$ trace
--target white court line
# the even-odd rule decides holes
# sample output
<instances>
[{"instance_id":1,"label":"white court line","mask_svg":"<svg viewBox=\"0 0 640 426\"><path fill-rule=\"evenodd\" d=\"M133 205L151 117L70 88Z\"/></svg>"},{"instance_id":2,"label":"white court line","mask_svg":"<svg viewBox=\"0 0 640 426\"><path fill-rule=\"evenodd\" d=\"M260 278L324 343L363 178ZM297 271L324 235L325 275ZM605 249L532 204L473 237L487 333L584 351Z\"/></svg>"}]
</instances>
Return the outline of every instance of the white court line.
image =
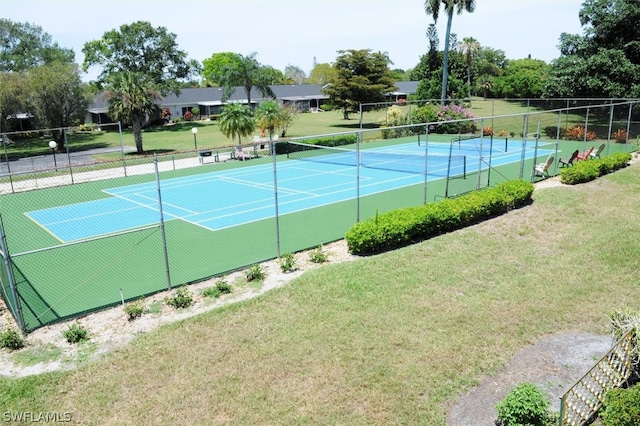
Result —
<instances>
[{"instance_id":1,"label":"white court line","mask_svg":"<svg viewBox=\"0 0 640 426\"><path fill-rule=\"evenodd\" d=\"M140 206L135 206L137 207L132 207L114 210L105 211L93 214L86 215L69 219L54 221L52 222L40 223L45 226L49 226L61 224L74 222L80 219L91 218L105 216L109 215L113 213L124 212L132 210L137 210L141 208ZM35 221L39 224L40 222ZM83 204L82 202L78 204Z\"/></svg>"},{"instance_id":2,"label":"white court line","mask_svg":"<svg viewBox=\"0 0 640 426\"><path fill-rule=\"evenodd\" d=\"M244 180L230 177L221 176L219 179L220 181L249 187L259 189L264 189L273 192L275 187L271 184L268 184L249 181ZM291 194L301 194L314 196L318 194L306 191L296 190L282 187L279 184L278 191L287 192Z\"/></svg>"}]
</instances>

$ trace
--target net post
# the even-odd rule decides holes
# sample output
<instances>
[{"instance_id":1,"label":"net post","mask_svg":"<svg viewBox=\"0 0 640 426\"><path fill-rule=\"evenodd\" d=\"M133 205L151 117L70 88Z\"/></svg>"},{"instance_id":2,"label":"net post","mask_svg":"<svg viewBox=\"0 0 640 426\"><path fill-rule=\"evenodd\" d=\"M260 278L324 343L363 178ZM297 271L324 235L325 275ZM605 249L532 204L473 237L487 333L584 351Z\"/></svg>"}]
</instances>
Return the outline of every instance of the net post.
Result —
<instances>
[{"instance_id":1,"label":"net post","mask_svg":"<svg viewBox=\"0 0 640 426\"><path fill-rule=\"evenodd\" d=\"M463 179L466 179L467 175L467 157L465 154L463 157Z\"/></svg>"}]
</instances>

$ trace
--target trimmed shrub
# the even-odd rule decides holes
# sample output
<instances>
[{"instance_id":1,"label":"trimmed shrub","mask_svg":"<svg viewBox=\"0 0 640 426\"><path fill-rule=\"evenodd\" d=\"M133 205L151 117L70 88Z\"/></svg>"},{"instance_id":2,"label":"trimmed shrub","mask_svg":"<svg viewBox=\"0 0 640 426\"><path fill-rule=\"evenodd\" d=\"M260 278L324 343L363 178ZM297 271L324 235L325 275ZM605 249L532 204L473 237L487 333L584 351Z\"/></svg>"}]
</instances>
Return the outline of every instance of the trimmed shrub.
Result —
<instances>
[{"instance_id":1,"label":"trimmed shrub","mask_svg":"<svg viewBox=\"0 0 640 426\"><path fill-rule=\"evenodd\" d=\"M376 253L400 247L413 242L426 239L461 228L529 203L535 187L529 182L516 180L502 183L494 188L473 192L454 199L449 199L436 203L394 210L357 223L347 231L345 237L351 253L358 254Z\"/></svg>"},{"instance_id":2,"label":"trimmed shrub","mask_svg":"<svg viewBox=\"0 0 640 426\"><path fill-rule=\"evenodd\" d=\"M604 402L599 414L602 420L603 426L635 426L640 425L640 384L637 384L632 387L625 389L615 389L606 393Z\"/></svg>"},{"instance_id":3,"label":"trimmed shrub","mask_svg":"<svg viewBox=\"0 0 640 426\"><path fill-rule=\"evenodd\" d=\"M601 159L593 159L576 162L573 167L563 168L560 173L560 179L562 183L572 185L591 181L601 176L626 167L631 159L631 154L627 153L616 153L604 157Z\"/></svg>"},{"instance_id":4,"label":"trimmed shrub","mask_svg":"<svg viewBox=\"0 0 640 426\"><path fill-rule=\"evenodd\" d=\"M498 413L498 424L505 426L543 426L552 424L553 420L548 410L550 404L548 398L535 384L529 383L522 383L514 389L500 402L496 406Z\"/></svg>"},{"instance_id":5,"label":"trimmed shrub","mask_svg":"<svg viewBox=\"0 0 640 426\"><path fill-rule=\"evenodd\" d=\"M78 343L82 341L88 340L88 331L81 325L77 323L73 323L62 333L64 338L66 339L68 343Z\"/></svg>"},{"instance_id":6,"label":"trimmed shrub","mask_svg":"<svg viewBox=\"0 0 640 426\"><path fill-rule=\"evenodd\" d=\"M339 135L339 136L319 138L308 139L300 141L306 144L322 146L333 147L348 145L355 145L357 142L357 135ZM294 152L302 148L291 145L285 142L277 142L275 144L276 154L287 154L291 152Z\"/></svg>"}]
</instances>

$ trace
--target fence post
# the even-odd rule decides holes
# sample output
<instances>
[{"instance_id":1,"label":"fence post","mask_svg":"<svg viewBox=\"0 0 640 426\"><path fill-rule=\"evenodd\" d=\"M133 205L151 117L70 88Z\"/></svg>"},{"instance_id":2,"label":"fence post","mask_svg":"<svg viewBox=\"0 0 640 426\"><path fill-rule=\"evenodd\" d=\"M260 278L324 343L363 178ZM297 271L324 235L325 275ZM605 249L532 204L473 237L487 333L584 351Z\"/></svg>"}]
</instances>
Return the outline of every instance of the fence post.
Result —
<instances>
[{"instance_id":1,"label":"fence post","mask_svg":"<svg viewBox=\"0 0 640 426\"><path fill-rule=\"evenodd\" d=\"M276 241L277 255L279 259L281 256L280 240L279 217L278 199L277 178L277 162L276 143L272 141L269 142L270 152L272 153L273 163L273 171L274 193L275 216L276 234Z\"/></svg>"},{"instance_id":2,"label":"fence post","mask_svg":"<svg viewBox=\"0 0 640 426\"><path fill-rule=\"evenodd\" d=\"M122 122L118 121L118 127L120 143L121 153L121 157L123 165L124 176L127 177L127 171L125 158L124 149L124 144L122 134L122 130L121 123Z\"/></svg>"},{"instance_id":3,"label":"fence post","mask_svg":"<svg viewBox=\"0 0 640 426\"><path fill-rule=\"evenodd\" d=\"M163 245L163 250L164 254L165 264L167 279L168 290L172 290L170 270L168 255L166 236L164 220L163 215L163 211L161 193L159 174L158 163L157 155L154 154L154 165L158 198L158 204L160 220L160 225L162 237Z\"/></svg>"},{"instance_id":4,"label":"fence post","mask_svg":"<svg viewBox=\"0 0 640 426\"><path fill-rule=\"evenodd\" d=\"M360 168L361 164L360 155L360 144L362 137L362 131L357 132L356 145L356 223L360 223Z\"/></svg>"},{"instance_id":5,"label":"fence post","mask_svg":"<svg viewBox=\"0 0 640 426\"><path fill-rule=\"evenodd\" d=\"M11 265L11 260L6 241L6 237L2 220L2 216L0 214L0 248L6 269L12 298L13 298L15 306L14 305L12 310L9 302L7 299L7 305L13 313L17 323L22 333L26 333L26 326L25 326L19 296L17 291L15 279Z\"/></svg>"}]
</instances>

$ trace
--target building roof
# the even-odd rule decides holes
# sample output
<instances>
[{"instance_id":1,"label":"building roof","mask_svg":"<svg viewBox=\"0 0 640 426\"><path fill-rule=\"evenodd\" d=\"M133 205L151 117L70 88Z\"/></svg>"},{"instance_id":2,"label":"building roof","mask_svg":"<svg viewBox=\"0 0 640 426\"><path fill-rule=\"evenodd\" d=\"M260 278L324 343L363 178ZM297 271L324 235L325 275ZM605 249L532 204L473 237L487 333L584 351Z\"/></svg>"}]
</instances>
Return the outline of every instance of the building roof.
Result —
<instances>
[{"instance_id":1,"label":"building roof","mask_svg":"<svg viewBox=\"0 0 640 426\"><path fill-rule=\"evenodd\" d=\"M222 100L222 93L223 91L221 87L207 87L189 88L183 89L179 95L171 94L164 97L160 103L161 106L190 106L194 105L213 106L225 104ZM330 97L321 92L321 86L313 84L295 84L291 85L274 85L270 86L276 96L277 99L292 101L298 101L310 99L328 99ZM94 99L89 111L93 113L103 113L107 111L108 105L101 92ZM396 82L397 92L393 92L394 95L403 94L413 94L416 90L418 82ZM247 98L244 87L236 87L228 100L247 103ZM266 99L257 89L253 88L251 92L251 98L252 102L258 103Z\"/></svg>"}]
</instances>

